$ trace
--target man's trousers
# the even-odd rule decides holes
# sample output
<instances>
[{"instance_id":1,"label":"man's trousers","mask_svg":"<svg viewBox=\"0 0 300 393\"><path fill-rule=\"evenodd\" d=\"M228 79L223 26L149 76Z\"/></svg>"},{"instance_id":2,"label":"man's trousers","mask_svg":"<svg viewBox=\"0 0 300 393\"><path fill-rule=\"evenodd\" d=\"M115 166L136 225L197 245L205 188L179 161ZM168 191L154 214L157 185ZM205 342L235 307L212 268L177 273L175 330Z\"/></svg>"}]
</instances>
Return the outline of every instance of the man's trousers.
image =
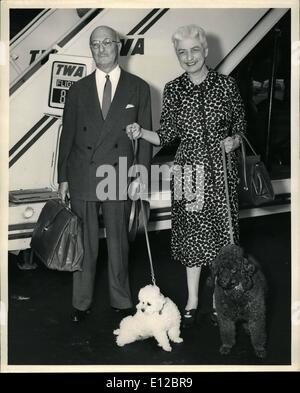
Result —
<instances>
[{"instance_id":1,"label":"man's trousers","mask_svg":"<svg viewBox=\"0 0 300 393\"><path fill-rule=\"evenodd\" d=\"M100 206L102 212L106 234L108 257L108 273L110 301L112 307L121 309L132 307L131 295L129 284L128 261L129 248L128 235L128 223L130 211L131 201L107 201L103 202L95 201L87 201L71 198L71 205L72 209L77 216L81 218L83 225L84 248L83 271L78 271L73 273L73 307L82 311L87 310L91 305L93 296L94 284L99 247L99 220Z\"/></svg>"}]
</instances>

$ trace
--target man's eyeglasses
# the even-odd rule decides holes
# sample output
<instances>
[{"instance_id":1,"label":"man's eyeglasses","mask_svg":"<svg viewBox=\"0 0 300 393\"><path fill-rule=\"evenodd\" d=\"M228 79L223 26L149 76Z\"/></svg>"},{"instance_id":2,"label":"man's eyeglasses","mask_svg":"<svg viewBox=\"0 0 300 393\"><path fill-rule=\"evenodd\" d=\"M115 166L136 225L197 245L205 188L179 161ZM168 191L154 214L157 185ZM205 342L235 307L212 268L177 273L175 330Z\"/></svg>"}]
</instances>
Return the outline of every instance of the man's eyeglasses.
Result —
<instances>
[{"instance_id":1,"label":"man's eyeglasses","mask_svg":"<svg viewBox=\"0 0 300 393\"><path fill-rule=\"evenodd\" d=\"M101 45L105 48L111 48L114 42L115 43L120 43L119 41L115 41L107 38L102 41L94 41L90 43L91 48L96 50L100 48L100 44Z\"/></svg>"}]
</instances>

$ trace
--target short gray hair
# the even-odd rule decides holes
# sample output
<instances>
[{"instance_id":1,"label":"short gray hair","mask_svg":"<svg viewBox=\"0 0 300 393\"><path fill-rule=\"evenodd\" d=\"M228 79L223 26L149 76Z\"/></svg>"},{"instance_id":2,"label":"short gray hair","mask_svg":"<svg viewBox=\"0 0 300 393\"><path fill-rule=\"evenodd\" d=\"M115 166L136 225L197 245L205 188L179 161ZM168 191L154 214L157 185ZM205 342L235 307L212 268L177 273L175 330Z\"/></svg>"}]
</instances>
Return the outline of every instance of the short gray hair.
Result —
<instances>
[{"instance_id":1,"label":"short gray hair","mask_svg":"<svg viewBox=\"0 0 300 393\"><path fill-rule=\"evenodd\" d=\"M205 30L199 26L193 24L189 25L180 27L176 30L172 36L172 41L176 49L177 42L182 40L186 38L198 38L200 42L204 49L208 48Z\"/></svg>"}]
</instances>

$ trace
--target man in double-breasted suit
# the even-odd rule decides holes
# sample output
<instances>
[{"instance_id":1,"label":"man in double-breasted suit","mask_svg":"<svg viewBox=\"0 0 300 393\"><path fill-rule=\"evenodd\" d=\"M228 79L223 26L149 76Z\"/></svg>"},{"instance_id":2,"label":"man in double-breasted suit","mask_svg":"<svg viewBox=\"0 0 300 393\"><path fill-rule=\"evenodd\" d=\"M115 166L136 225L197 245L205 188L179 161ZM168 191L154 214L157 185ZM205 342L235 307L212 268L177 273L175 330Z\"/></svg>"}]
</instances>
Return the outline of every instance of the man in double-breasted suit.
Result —
<instances>
[{"instance_id":1,"label":"man in double-breasted suit","mask_svg":"<svg viewBox=\"0 0 300 393\"><path fill-rule=\"evenodd\" d=\"M124 183L124 174L133 162L133 152L131 143L126 134L125 129L128 124L138 122L144 128L151 129L151 111L150 90L148 84L140 78L125 71L118 66L118 59L121 45L118 33L106 26L99 26L90 35L90 48L97 67L96 71L74 84L68 93L63 116L63 127L60 141L58 165L58 175L59 191L62 199L70 195L72 210L83 220L84 240L84 250L83 271L73 273L73 306L72 321L77 322L83 320L90 311L92 301L99 240L98 228L99 208L101 208L106 232L108 255L108 268L110 299L112 307L119 310L131 309L132 305L128 274L128 223L131 201L124 193L126 191L127 177ZM137 156L138 163L149 167L152 153L150 143L142 141L139 145ZM115 176L105 176L105 170L115 172Z\"/></svg>"}]
</instances>

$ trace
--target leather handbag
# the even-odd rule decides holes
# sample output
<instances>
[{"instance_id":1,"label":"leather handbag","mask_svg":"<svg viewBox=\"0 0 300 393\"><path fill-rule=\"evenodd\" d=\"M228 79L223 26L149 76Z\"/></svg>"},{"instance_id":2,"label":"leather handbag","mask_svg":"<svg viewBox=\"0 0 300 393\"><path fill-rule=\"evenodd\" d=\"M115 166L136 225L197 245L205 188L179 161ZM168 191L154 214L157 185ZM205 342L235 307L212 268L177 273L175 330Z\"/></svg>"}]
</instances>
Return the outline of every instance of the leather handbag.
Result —
<instances>
[{"instance_id":1,"label":"leather handbag","mask_svg":"<svg viewBox=\"0 0 300 393\"><path fill-rule=\"evenodd\" d=\"M49 269L72 272L82 269L82 263L84 250L83 247L83 234L81 221L61 200L50 200L44 205L34 229L31 241L31 247L34 252L39 258Z\"/></svg>"},{"instance_id":2,"label":"leather handbag","mask_svg":"<svg viewBox=\"0 0 300 393\"><path fill-rule=\"evenodd\" d=\"M259 206L273 201L275 197L274 192L269 174L264 164L261 160L259 155L254 150L247 138L242 134L240 134L241 140L241 155L239 165L239 175L240 179L239 186L239 202L240 206ZM250 148L252 153L253 154L247 156L246 154L245 141Z\"/></svg>"}]
</instances>

